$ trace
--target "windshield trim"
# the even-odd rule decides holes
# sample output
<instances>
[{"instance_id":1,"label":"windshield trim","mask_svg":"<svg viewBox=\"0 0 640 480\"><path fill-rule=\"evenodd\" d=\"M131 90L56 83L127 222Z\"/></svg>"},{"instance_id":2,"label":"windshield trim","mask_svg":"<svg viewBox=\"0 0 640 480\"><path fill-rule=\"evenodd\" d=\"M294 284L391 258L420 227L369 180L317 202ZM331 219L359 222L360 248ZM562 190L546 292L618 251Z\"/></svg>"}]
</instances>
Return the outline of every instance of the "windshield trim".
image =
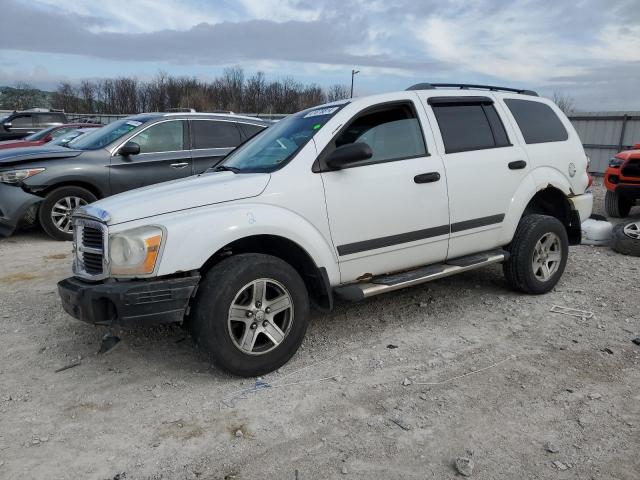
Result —
<instances>
[{"instance_id":1,"label":"windshield trim","mask_svg":"<svg viewBox=\"0 0 640 480\"><path fill-rule=\"evenodd\" d=\"M306 146L315 136L320 128L301 144L297 149L292 152L282 161L275 165L269 167L251 168L247 168L243 169L234 167L234 173L242 174L247 173L273 173L283 168L291 162ZM331 113L322 127L326 126L327 122L340 112L344 107L350 103L350 100L345 100L340 103L332 103L315 106L290 115L279 121L282 122L294 118L303 118L309 113L315 110L336 107L336 110ZM277 125L277 122L240 145L234 150L221 162L216 166L226 166L227 162L249 145L263 135L268 134L269 130Z\"/></svg>"}]
</instances>

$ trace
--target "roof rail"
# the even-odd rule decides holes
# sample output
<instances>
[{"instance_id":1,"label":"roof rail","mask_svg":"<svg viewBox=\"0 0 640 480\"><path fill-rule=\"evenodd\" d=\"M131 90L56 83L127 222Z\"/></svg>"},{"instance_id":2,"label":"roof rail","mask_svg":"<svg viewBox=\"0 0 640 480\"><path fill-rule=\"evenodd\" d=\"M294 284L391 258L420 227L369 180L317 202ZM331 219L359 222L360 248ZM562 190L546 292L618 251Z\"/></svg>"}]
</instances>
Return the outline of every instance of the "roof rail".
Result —
<instances>
[{"instance_id":1,"label":"roof rail","mask_svg":"<svg viewBox=\"0 0 640 480\"><path fill-rule=\"evenodd\" d=\"M494 91L503 91L516 93L525 95L538 96L537 92L532 90L520 89L487 85L468 84L450 83L418 83L407 88L407 90L429 90L439 88L478 89Z\"/></svg>"}]
</instances>

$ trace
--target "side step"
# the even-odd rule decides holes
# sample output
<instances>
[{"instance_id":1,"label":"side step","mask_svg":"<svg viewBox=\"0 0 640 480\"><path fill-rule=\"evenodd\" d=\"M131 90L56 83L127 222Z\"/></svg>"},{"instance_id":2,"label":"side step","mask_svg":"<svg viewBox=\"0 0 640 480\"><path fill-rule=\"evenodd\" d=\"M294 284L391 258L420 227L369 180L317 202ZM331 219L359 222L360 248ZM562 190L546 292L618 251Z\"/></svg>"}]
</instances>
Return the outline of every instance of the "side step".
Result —
<instances>
[{"instance_id":1,"label":"side step","mask_svg":"<svg viewBox=\"0 0 640 480\"><path fill-rule=\"evenodd\" d=\"M492 264L504 262L509 258L509 253L504 250L495 250L449 260L445 263L429 265L398 273L374 277L366 282L349 284L335 288L334 292L339 296L347 300L356 301L380 294L412 286L475 269Z\"/></svg>"}]
</instances>

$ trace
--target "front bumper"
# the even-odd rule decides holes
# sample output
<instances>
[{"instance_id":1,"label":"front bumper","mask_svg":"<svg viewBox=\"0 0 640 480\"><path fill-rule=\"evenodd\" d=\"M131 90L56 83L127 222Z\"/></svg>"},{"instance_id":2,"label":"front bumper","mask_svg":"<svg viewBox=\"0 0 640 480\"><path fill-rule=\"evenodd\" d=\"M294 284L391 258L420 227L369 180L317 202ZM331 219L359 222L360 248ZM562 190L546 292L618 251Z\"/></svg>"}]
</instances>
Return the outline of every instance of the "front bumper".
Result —
<instances>
[{"instance_id":1,"label":"front bumper","mask_svg":"<svg viewBox=\"0 0 640 480\"><path fill-rule=\"evenodd\" d=\"M19 222L31 206L41 201L41 197L26 192L17 186L0 183L0 236L10 236L16 228Z\"/></svg>"},{"instance_id":2,"label":"front bumper","mask_svg":"<svg viewBox=\"0 0 640 480\"><path fill-rule=\"evenodd\" d=\"M178 322L182 321L190 299L195 291L201 276L190 276L191 277L124 281L111 280L99 283L89 283L73 277L58 282L58 289L64 310L73 317L88 323L100 325L116 325L128 328Z\"/></svg>"}]
</instances>

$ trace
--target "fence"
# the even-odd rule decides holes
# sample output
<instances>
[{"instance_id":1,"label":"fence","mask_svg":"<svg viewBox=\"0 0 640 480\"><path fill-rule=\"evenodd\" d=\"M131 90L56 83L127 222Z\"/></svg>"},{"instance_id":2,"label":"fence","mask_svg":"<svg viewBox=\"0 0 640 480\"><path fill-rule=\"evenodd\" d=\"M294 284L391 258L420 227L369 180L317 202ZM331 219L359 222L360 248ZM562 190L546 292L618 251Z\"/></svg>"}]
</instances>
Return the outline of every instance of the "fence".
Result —
<instances>
[{"instance_id":1,"label":"fence","mask_svg":"<svg viewBox=\"0 0 640 480\"><path fill-rule=\"evenodd\" d=\"M635 144L640 143L640 112L589 112L573 114L569 117L580 137L586 152L591 159L591 171L595 173L604 173L611 158L619 151L631 148Z\"/></svg>"}]
</instances>

